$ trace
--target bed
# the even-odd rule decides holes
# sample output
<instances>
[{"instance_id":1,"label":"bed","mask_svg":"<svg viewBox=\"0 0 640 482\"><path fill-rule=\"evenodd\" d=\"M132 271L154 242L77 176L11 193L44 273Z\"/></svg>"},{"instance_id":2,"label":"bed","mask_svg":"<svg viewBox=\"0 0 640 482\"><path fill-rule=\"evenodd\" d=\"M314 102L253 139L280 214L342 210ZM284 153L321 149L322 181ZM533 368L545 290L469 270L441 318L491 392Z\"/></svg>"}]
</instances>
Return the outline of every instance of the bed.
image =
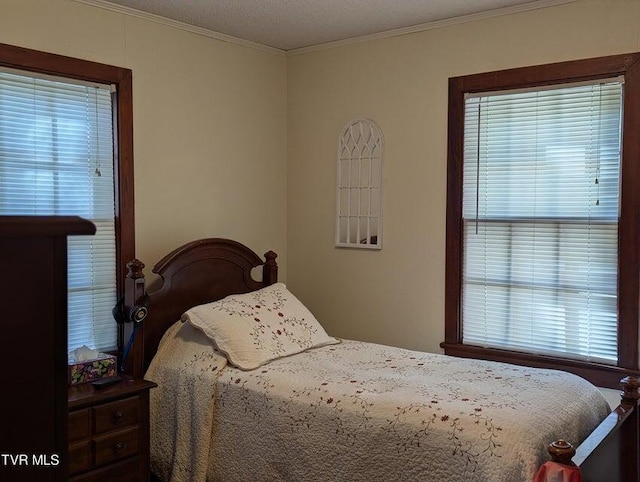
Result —
<instances>
[{"instance_id":1,"label":"bed","mask_svg":"<svg viewBox=\"0 0 640 482\"><path fill-rule=\"evenodd\" d=\"M152 270L160 276L160 287L147 291L140 261L131 262L125 285L125 303L129 308L144 302L150 313L140 327L131 355L133 376L144 375L158 384L151 401L151 469L160 480L289 481L359 480L506 481L532 480L541 464L549 459L548 443L557 442L550 450L567 463L579 465L583 481L638 481L638 380L629 376L623 382L622 404L612 411L598 390L583 379L563 372L465 359L331 337L284 284L277 282L276 253L268 252L263 260L247 247L232 240L213 238L191 242L169 253ZM262 267L262 280L256 282L251 273ZM577 450L561 441L569 440Z\"/></svg>"}]
</instances>

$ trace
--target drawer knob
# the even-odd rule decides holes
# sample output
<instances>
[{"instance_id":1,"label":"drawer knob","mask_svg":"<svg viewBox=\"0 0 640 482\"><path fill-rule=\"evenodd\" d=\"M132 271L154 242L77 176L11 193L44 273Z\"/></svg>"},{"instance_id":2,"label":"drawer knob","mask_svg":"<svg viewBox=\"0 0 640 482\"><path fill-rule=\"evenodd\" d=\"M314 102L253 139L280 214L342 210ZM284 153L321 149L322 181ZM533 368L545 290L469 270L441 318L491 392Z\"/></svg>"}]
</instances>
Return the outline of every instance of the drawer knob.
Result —
<instances>
[{"instance_id":1,"label":"drawer knob","mask_svg":"<svg viewBox=\"0 0 640 482\"><path fill-rule=\"evenodd\" d=\"M115 444L113 448L114 450L114 452L119 453L125 448L125 444L123 442L119 442Z\"/></svg>"},{"instance_id":2,"label":"drawer knob","mask_svg":"<svg viewBox=\"0 0 640 482\"><path fill-rule=\"evenodd\" d=\"M114 413L115 422L117 423L121 422L124 418L124 414L122 411L118 411Z\"/></svg>"}]
</instances>

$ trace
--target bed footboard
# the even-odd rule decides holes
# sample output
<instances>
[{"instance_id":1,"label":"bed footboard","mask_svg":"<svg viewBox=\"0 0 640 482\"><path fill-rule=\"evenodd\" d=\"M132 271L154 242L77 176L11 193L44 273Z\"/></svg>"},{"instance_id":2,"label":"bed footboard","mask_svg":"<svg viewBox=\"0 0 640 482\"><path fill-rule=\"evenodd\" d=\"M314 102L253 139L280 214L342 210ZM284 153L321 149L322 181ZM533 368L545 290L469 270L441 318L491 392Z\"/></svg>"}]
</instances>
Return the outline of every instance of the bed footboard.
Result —
<instances>
[{"instance_id":1,"label":"bed footboard","mask_svg":"<svg viewBox=\"0 0 640 482\"><path fill-rule=\"evenodd\" d=\"M639 452L640 446L639 440L640 431L638 410L640 379L634 376L628 376L621 381L622 391L620 404L589 436L576 450L565 441L556 441L549 446L549 452L554 462L566 464L572 464L580 468L582 482L640 482Z\"/></svg>"}]
</instances>

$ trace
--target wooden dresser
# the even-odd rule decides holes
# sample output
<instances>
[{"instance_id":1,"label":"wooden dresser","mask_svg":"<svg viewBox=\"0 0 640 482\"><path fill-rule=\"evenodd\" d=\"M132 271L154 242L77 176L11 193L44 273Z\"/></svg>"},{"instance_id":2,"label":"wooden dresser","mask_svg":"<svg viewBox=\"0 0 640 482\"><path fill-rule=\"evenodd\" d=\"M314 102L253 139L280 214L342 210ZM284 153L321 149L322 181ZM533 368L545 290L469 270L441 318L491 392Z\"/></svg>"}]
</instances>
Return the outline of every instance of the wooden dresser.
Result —
<instances>
[{"instance_id":1,"label":"wooden dresser","mask_svg":"<svg viewBox=\"0 0 640 482\"><path fill-rule=\"evenodd\" d=\"M96 228L91 222L77 217L59 216L0 216L0 289L3 312L0 334L0 362L4 391L0 401L0 410L4 415L0 431L0 453L7 455L0 460L0 481L29 482L66 481L67 439L67 235L92 235Z\"/></svg>"},{"instance_id":2,"label":"wooden dresser","mask_svg":"<svg viewBox=\"0 0 640 482\"><path fill-rule=\"evenodd\" d=\"M120 482L148 481L150 476L149 459L149 390L157 385L151 382L126 378L121 382L102 388L96 389L89 383L69 387L68 393L69 423L69 481L76 482L116 480Z\"/></svg>"}]
</instances>

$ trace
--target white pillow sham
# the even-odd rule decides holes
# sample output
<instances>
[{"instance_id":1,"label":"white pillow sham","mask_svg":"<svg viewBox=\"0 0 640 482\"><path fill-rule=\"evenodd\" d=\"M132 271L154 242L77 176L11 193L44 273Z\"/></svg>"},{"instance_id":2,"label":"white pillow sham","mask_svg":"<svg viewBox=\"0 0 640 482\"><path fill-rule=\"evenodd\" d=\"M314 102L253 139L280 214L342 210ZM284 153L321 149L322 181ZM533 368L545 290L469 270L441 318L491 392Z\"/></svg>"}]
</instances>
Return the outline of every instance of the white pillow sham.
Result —
<instances>
[{"instance_id":1,"label":"white pillow sham","mask_svg":"<svg viewBox=\"0 0 640 482\"><path fill-rule=\"evenodd\" d=\"M226 354L229 362L240 369L249 370L257 368L275 359L298 353L311 348L339 343L339 340L329 336L309 310L289 291L283 283L278 283L250 293L229 296L221 300L191 308L183 314L182 320L187 321L200 330L213 341L218 349Z\"/></svg>"}]
</instances>

